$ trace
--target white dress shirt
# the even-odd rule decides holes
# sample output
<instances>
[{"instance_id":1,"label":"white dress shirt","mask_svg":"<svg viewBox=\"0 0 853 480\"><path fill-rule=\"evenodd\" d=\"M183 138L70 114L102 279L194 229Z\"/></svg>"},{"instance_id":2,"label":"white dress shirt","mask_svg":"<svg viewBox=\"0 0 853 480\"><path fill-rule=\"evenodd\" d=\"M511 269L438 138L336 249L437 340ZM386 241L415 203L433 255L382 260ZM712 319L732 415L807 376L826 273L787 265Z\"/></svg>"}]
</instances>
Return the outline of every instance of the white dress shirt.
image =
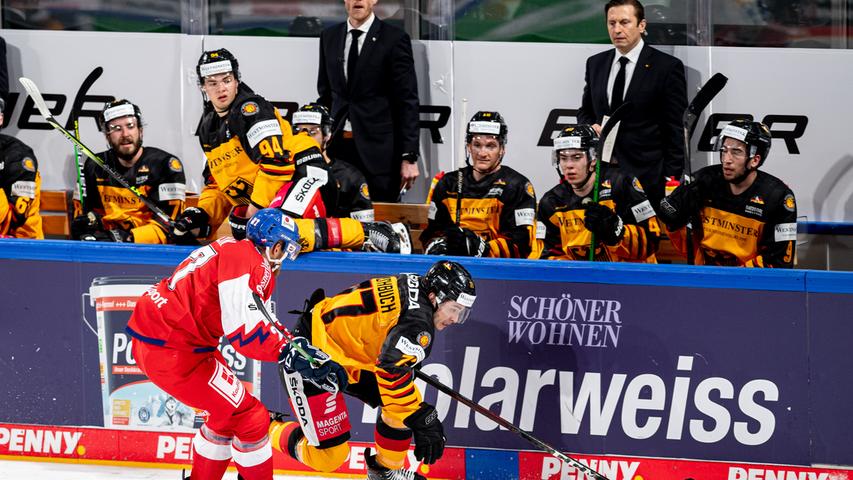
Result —
<instances>
[{"instance_id":1,"label":"white dress shirt","mask_svg":"<svg viewBox=\"0 0 853 480\"><path fill-rule=\"evenodd\" d=\"M644 45L644 41L641 38L637 45L624 56L628 58L629 62L625 66L625 81L623 95L623 99L627 101L626 94L628 90L635 67L637 64L639 56ZM616 49L608 78L607 89L607 97L608 105L611 103L612 91L619 68L619 60L623 55Z\"/></svg>"}]
</instances>

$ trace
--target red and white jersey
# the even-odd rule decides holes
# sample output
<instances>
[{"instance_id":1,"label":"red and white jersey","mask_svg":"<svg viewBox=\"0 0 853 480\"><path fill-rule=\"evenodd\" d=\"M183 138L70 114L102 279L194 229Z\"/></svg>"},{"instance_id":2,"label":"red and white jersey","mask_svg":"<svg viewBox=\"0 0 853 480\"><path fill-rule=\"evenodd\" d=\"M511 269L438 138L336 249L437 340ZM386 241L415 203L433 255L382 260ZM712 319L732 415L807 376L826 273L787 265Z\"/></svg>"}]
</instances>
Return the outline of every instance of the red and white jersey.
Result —
<instances>
[{"instance_id":1,"label":"red and white jersey","mask_svg":"<svg viewBox=\"0 0 853 480\"><path fill-rule=\"evenodd\" d=\"M223 334L237 350L248 357L264 361L276 361L285 339L257 308L252 294L257 293L267 305L274 289L275 279L268 263L249 239L238 241L230 237L225 237L194 251L177 267L172 276L151 287L140 297L127 327L127 332L137 340L164 347L199 352L215 350Z\"/></svg>"}]
</instances>

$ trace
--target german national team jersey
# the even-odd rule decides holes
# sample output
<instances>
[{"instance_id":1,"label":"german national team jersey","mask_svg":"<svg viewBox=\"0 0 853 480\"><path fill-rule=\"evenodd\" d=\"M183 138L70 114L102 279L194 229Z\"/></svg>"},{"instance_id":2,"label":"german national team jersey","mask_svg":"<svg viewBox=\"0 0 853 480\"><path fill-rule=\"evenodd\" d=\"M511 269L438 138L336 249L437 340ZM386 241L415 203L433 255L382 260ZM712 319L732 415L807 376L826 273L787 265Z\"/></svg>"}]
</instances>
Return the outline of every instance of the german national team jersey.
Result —
<instances>
[{"instance_id":1,"label":"german national team jersey","mask_svg":"<svg viewBox=\"0 0 853 480\"><path fill-rule=\"evenodd\" d=\"M86 196L83 208L85 212L94 211L101 215L104 226L107 230L117 228L133 232L134 243L166 243L166 229L138 197L126 188L122 186L91 159L87 159L83 170L86 188ZM173 219L183 210L185 198L185 173L181 161L176 157L162 150L152 147L142 147L142 154L133 166L128 168L121 164L112 149L98 154L105 164L121 175L124 180L153 202L165 213Z\"/></svg>"},{"instance_id":2,"label":"german national team jersey","mask_svg":"<svg viewBox=\"0 0 853 480\"><path fill-rule=\"evenodd\" d=\"M149 288L139 299L126 329L134 339L154 345L178 350L198 352L215 351L223 334L237 350L248 357L264 361L276 361L285 339L266 319L256 306L252 294L257 293L267 305L275 284L275 278L267 262L251 241L224 237L194 251L177 267L172 275Z\"/></svg>"},{"instance_id":3,"label":"german national team jersey","mask_svg":"<svg viewBox=\"0 0 853 480\"><path fill-rule=\"evenodd\" d=\"M311 342L329 355L346 369L353 389L357 389L357 385L372 385L374 381L378 388L378 397L384 413L401 422L419 408L423 397L414 384L412 368L430 355L434 335L433 308L419 275L402 274L395 276L376 278L361 283L333 297L326 298L314 306L311 323ZM350 392L357 396L364 398L365 392ZM366 395L375 399L377 395L373 392Z\"/></svg>"},{"instance_id":4,"label":"german national team jersey","mask_svg":"<svg viewBox=\"0 0 853 480\"><path fill-rule=\"evenodd\" d=\"M421 241L425 246L432 238L443 235L445 230L456 223L456 209L461 211L459 226L473 231L489 242L489 257L527 258L534 249L536 199L533 187L528 179L508 166L503 165L499 170L478 181L474 180L472 167L464 167L460 202L458 192L458 170L444 175L438 182L434 190L430 204L428 225L421 236Z\"/></svg>"},{"instance_id":5,"label":"german national team jersey","mask_svg":"<svg viewBox=\"0 0 853 480\"><path fill-rule=\"evenodd\" d=\"M759 170L753 184L740 195L733 195L729 184L723 176L721 165L711 165L696 172L694 181L704 183L710 197L703 199L698 222L693 222L695 238L700 239L694 248L696 264L731 266L793 268L796 248L797 218L795 197L790 188L774 176ZM686 243L683 229L679 231L696 212L686 212L686 186L680 186L666 200L673 214L665 216L673 245L682 252L686 252ZM668 210L662 204L662 211Z\"/></svg>"},{"instance_id":6,"label":"german national team jersey","mask_svg":"<svg viewBox=\"0 0 853 480\"><path fill-rule=\"evenodd\" d=\"M44 238L42 227L42 220L39 213L40 203L40 188L41 182L36 158L31 148L13 137L0 134L0 235L6 235L22 238Z\"/></svg>"},{"instance_id":7,"label":"german national team jersey","mask_svg":"<svg viewBox=\"0 0 853 480\"><path fill-rule=\"evenodd\" d=\"M347 162L335 159L330 165L330 170L338 186L338 197L335 206L331 209L330 216L339 218L349 217L362 222L374 222L374 210L366 180L362 172Z\"/></svg>"},{"instance_id":8,"label":"german national team jersey","mask_svg":"<svg viewBox=\"0 0 853 480\"><path fill-rule=\"evenodd\" d=\"M253 192L257 187L256 178L261 161L266 160L279 175L288 179L293 172L292 158L287 156L285 143L292 135L291 126L281 116L276 108L262 97L256 94L244 83L240 83L237 94L226 117L220 117L208 101L196 132L207 160L204 172L205 186L200 195L199 207L209 214L211 226L214 232L226 218L234 205L247 205L254 199ZM271 188L260 188L265 195ZM266 200L260 199L256 204L261 205Z\"/></svg>"},{"instance_id":9,"label":"german national team jersey","mask_svg":"<svg viewBox=\"0 0 853 480\"><path fill-rule=\"evenodd\" d=\"M599 183L599 203L609 208L622 218L625 228L621 241L612 247L597 241L595 256L596 261L627 261L656 263L654 257L659 241L660 228L653 209L638 180L616 169L602 167ZM546 231L540 258L549 259L588 260L592 234L584 225L585 214L584 201L592 201L593 191L583 197L577 195L568 183L562 182L545 194L539 204L538 219L545 225Z\"/></svg>"}]
</instances>

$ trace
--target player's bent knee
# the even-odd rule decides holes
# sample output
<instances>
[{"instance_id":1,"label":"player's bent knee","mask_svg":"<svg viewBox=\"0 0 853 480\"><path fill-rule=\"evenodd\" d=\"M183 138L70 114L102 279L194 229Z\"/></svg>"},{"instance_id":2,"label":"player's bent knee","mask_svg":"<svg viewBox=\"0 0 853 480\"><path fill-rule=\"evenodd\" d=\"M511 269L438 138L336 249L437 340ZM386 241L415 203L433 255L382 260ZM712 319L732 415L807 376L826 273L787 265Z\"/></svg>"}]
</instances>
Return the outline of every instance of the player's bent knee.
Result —
<instances>
[{"instance_id":1,"label":"player's bent knee","mask_svg":"<svg viewBox=\"0 0 853 480\"><path fill-rule=\"evenodd\" d=\"M302 462L316 471L325 472L331 472L343 465L349 453L349 444L347 442L328 448L320 448L306 445L306 447L302 453L303 458Z\"/></svg>"}]
</instances>

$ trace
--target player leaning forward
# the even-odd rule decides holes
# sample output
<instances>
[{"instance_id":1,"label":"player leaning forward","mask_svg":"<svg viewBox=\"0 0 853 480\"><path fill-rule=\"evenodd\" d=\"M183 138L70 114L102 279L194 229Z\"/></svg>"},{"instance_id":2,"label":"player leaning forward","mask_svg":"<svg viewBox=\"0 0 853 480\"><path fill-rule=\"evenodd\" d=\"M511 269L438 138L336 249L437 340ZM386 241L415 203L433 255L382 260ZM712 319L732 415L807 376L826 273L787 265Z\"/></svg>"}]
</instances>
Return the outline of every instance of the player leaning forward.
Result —
<instances>
[{"instance_id":1,"label":"player leaning forward","mask_svg":"<svg viewBox=\"0 0 853 480\"><path fill-rule=\"evenodd\" d=\"M224 237L196 250L178 266L172 275L153 286L139 299L126 330L134 338L132 352L142 370L152 382L184 404L209 413L193 441L193 457L192 480L221 479L232 457L241 476L246 480L272 480L272 452L268 435L269 421L268 411L258 399L246 391L217 349L223 334L242 355L262 361L276 361L286 341L255 306L253 292L268 302L275 286L275 278L284 259L294 260L299 252L298 230L293 220L278 209L263 209L251 218L247 227L247 238L239 241L231 237Z\"/></svg>"},{"instance_id":2,"label":"player leaning forward","mask_svg":"<svg viewBox=\"0 0 853 480\"><path fill-rule=\"evenodd\" d=\"M433 265L425 275L405 274L371 279L325 299L321 290L316 291L294 329L295 341L322 364L313 366L288 344L283 351L282 373L292 406L307 405L309 410L293 408L300 422L272 423L271 438L273 446L315 470L330 472L342 465L349 453L350 426L342 391L380 410L375 429L376 455L365 454L369 479L424 479L419 475L402 468L413 437L415 458L430 465L442 456L445 443L443 428L434 407L424 402L414 382L413 368L430 355L434 333L466 320L475 299L475 285L468 271L456 262L440 261Z\"/></svg>"}]
</instances>

